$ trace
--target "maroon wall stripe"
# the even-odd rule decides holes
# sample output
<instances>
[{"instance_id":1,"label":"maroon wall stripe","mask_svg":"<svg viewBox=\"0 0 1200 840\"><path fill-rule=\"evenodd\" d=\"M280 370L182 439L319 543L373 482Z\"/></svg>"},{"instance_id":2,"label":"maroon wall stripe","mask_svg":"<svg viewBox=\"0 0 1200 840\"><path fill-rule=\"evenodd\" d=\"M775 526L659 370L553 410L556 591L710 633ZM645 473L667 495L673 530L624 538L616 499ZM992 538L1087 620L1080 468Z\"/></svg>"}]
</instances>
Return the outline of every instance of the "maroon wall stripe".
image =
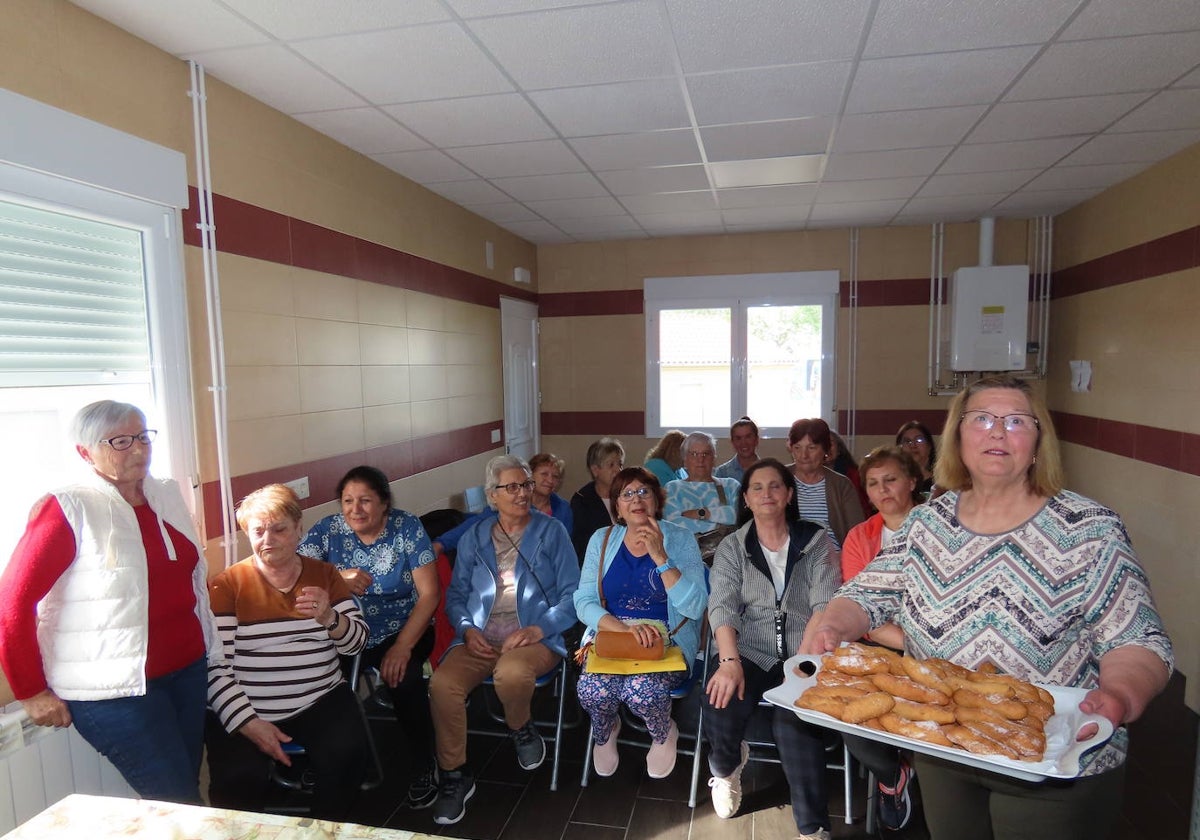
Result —
<instances>
[{"instance_id":1,"label":"maroon wall stripe","mask_svg":"<svg viewBox=\"0 0 1200 840\"><path fill-rule=\"evenodd\" d=\"M539 296L531 290L512 286L327 228L230 198L213 194L213 212L217 251L389 285L481 305L498 308L501 295L537 302ZM183 211L184 243L196 246L201 244L199 221L199 198L196 189L189 186L190 206Z\"/></svg>"},{"instance_id":2,"label":"maroon wall stripe","mask_svg":"<svg viewBox=\"0 0 1200 840\"><path fill-rule=\"evenodd\" d=\"M855 424L855 435L887 436L893 439L901 425L911 420L916 420L922 423L936 436L940 436L945 421L946 410L926 409L919 410L885 409L863 410L856 411ZM848 428L848 411L840 410L837 417L838 432Z\"/></svg>"},{"instance_id":3,"label":"maroon wall stripe","mask_svg":"<svg viewBox=\"0 0 1200 840\"><path fill-rule=\"evenodd\" d=\"M644 314L643 292L639 290L614 290L608 291L549 293L540 293L539 298L539 316L544 317L563 317L593 315L613 315Z\"/></svg>"},{"instance_id":4,"label":"maroon wall stripe","mask_svg":"<svg viewBox=\"0 0 1200 840\"><path fill-rule=\"evenodd\" d=\"M1052 297L1056 299L1200 266L1200 226L1196 226L1142 243L1054 272L1052 286Z\"/></svg>"},{"instance_id":5,"label":"maroon wall stripe","mask_svg":"<svg viewBox=\"0 0 1200 840\"><path fill-rule=\"evenodd\" d=\"M1055 428L1061 440L1193 475L1200 475L1200 434L1191 433L1062 412L1053 412Z\"/></svg>"},{"instance_id":6,"label":"maroon wall stripe","mask_svg":"<svg viewBox=\"0 0 1200 840\"><path fill-rule=\"evenodd\" d=\"M643 438L645 434L645 414L641 411L571 411L549 412L542 411L541 416L541 433L545 435L587 435L596 437L625 435Z\"/></svg>"},{"instance_id":7,"label":"maroon wall stripe","mask_svg":"<svg viewBox=\"0 0 1200 840\"><path fill-rule=\"evenodd\" d=\"M339 455L232 477L231 484L235 503L249 493L267 484L284 482L307 476L310 484L310 497L302 503L307 508L335 500L337 483L350 468L366 463L380 469L393 481L496 449L500 446L491 442L491 431L502 427L502 421L497 421ZM220 493L219 482L212 481L202 484L206 535L210 538L222 532Z\"/></svg>"}]
</instances>

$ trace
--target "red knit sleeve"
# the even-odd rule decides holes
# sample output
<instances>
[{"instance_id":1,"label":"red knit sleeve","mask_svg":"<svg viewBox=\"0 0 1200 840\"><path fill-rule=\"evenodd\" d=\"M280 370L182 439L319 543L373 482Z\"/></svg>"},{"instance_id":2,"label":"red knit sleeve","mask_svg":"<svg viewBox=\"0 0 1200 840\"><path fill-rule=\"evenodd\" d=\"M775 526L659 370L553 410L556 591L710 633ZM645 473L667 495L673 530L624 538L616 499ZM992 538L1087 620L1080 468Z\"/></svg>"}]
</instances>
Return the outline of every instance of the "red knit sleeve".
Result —
<instances>
[{"instance_id":1,"label":"red knit sleeve","mask_svg":"<svg viewBox=\"0 0 1200 840\"><path fill-rule=\"evenodd\" d=\"M36 607L75 559L77 549L74 535L56 498L49 494L35 505L25 531L0 579L0 664L16 699L26 699L44 691L47 687L36 631Z\"/></svg>"}]
</instances>

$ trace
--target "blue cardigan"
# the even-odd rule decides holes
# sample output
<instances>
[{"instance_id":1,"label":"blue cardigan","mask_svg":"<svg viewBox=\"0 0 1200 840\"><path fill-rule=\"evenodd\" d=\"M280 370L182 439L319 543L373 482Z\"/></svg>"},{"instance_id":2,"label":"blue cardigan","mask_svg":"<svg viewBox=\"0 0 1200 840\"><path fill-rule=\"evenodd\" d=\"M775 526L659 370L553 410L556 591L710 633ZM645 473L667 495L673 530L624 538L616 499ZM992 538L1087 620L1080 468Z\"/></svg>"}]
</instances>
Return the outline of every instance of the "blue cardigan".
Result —
<instances>
[{"instance_id":1,"label":"blue cardigan","mask_svg":"<svg viewBox=\"0 0 1200 840\"><path fill-rule=\"evenodd\" d=\"M535 510L521 537L515 575L518 619L522 627L537 625L544 635L542 643L563 657L567 653L562 634L577 623L572 597L579 583L579 568L568 534L560 522ZM451 580L446 595L446 614L456 634L451 648L464 643L464 633L471 628L482 630L490 616L495 600L498 572L491 533L496 517L476 520L461 538Z\"/></svg>"},{"instance_id":2,"label":"blue cardigan","mask_svg":"<svg viewBox=\"0 0 1200 840\"><path fill-rule=\"evenodd\" d=\"M681 648L688 664L694 663L700 639L701 621L709 602L706 572L695 538L688 530L671 522L660 520L659 524L664 537L664 547L670 560L679 570L682 576L667 592L669 629L674 630L686 616L690 620L679 629L672 640ZM601 618L609 612L600 605L597 577L601 547L608 529L603 527L595 532L589 542L578 587L573 598L580 621L594 634ZM605 550L605 574L612 568L612 562L621 545L627 530L625 526L614 525Z\"/></svg>"}]
</instances>

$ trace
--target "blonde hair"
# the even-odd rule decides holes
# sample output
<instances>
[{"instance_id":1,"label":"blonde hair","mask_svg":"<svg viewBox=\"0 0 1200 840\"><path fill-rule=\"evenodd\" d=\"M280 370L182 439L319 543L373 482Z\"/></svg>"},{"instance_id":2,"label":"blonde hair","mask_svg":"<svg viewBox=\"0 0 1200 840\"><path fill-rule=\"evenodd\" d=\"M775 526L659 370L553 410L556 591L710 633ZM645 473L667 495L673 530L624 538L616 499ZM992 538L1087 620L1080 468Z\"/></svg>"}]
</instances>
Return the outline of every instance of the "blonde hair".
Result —
<instances>
[{"instance_id":1,"label":"blonde hair","mask_svg":"<svg viewBox=\"0 0 1200 840\"><path fill-rule=\"evenodd\" d=\"M250 493L239 503L236 513L237 522L241 529L248 532L248 522L252 518L273 520L285 515L298 525L302 517L302 510L297 496L291 488L282 484L270 484Z\"/></svg>"},{"instance_id":2,"label":"blonde hair","mask_svg":"<svg viewBox=\"0 0 1200 840\"><path fill-rule=\"evenodd\" d=\"M659 458L674 469L679 469L683 464L682 446L686 436L682 431L674 429L667 432L646 455L646 461Z\"/></svg>"},{"instance_id":3,"label":"blonde hair","mask_svg":"<svg viewBox=\"0 0 1200 840\"><path fill-rule=\"evenodd\" d=\"M962 459L960 429L962 416L970 399L981 392L996 389L1016 390L1024 394L1038 423L1038 438L1035 450L1035 458L1026 475L1027 488L1034 494L1045 497L1053 496L1063 489L1064 479L1059 445L1048 408L1044 400L1027 381L1011 375L996 375L981 379L965 388L956 395L949 406L942 434L942 446L934 468L934 481L938 488L959 491L972 488L972 478Z\"/></svg>"}]
</instances>

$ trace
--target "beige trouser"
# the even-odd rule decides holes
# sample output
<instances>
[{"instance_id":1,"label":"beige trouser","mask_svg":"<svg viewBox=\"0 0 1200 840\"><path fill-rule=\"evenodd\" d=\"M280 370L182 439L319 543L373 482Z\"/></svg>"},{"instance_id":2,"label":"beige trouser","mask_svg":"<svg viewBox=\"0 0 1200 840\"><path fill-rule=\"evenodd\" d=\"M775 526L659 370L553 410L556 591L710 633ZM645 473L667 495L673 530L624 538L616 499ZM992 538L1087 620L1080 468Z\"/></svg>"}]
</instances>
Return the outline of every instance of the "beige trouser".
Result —
<instances>
[{"instance_id":1,"label":"beige trouser","mask_svg":"<svg viewBox=\"0 0 1200 840\"><path fill-rule=\"evenodd\" d=\"M562 658L541 643L515 648L493 659L479 657L469 652L464 644L451 649L434 672L430 682L431 708L435 732L436 750L439 767L444 770L456 770L466 763L467 722L466 700L468 695L488 677L493 677L496 694L503 706L507 726L514 732L524 726L531 717L530 707L536 679L551 670Z\"/></svg>"}]
</instances>

